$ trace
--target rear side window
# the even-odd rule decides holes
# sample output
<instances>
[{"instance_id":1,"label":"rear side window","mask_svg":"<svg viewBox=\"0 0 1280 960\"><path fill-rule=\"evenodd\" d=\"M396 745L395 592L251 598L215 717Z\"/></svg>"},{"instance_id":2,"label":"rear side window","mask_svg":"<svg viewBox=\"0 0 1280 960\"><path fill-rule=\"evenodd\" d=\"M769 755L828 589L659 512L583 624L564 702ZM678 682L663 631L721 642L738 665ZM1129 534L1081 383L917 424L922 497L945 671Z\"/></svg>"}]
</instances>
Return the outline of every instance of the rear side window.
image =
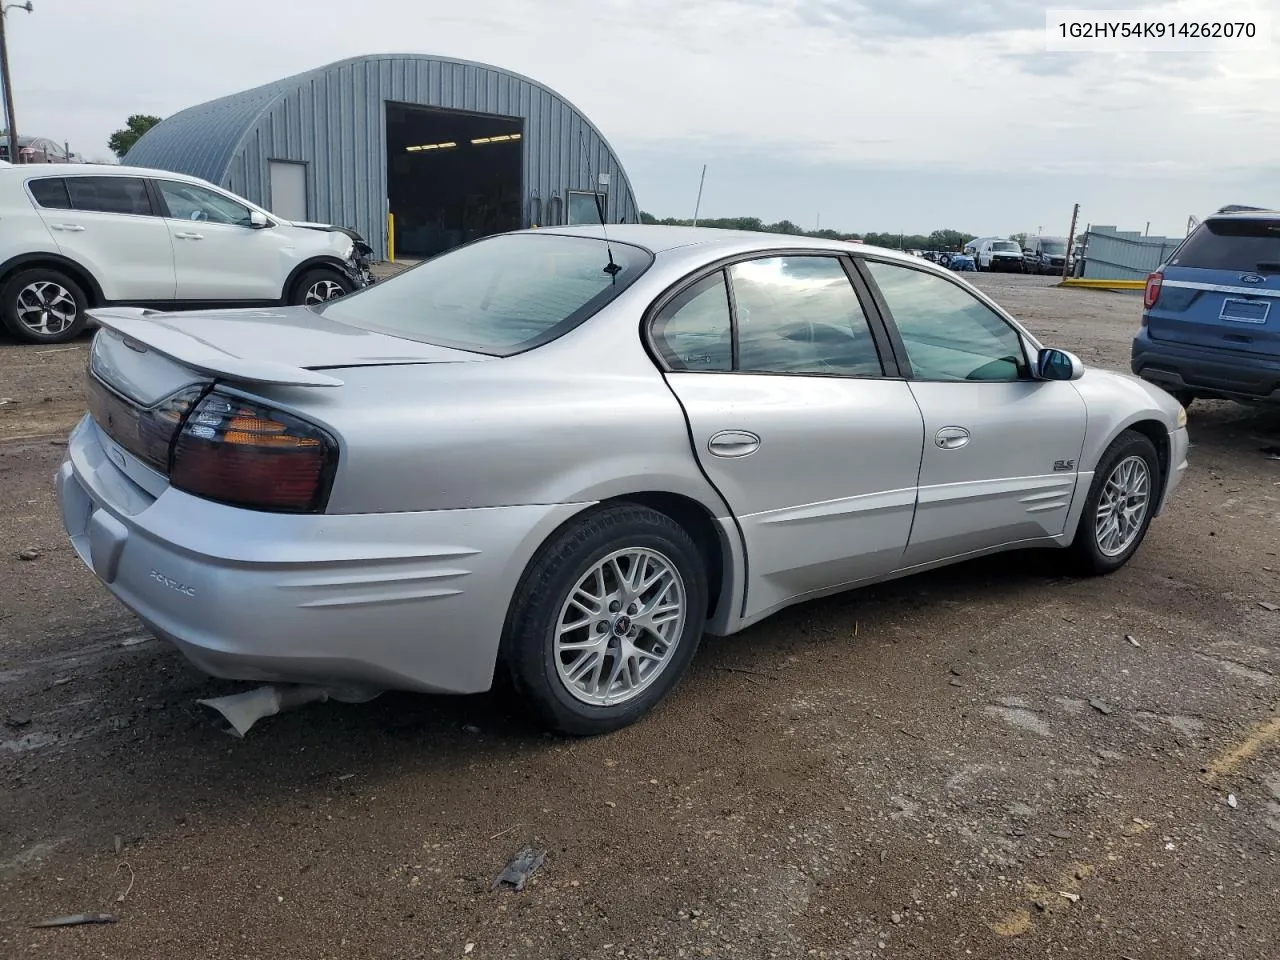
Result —
<instances>
[{"instance_id":1,"label":"rear side window","mask_svg":"<svg viewBox=\"0 0 1280 960\"><path fill-rule=\"evenodd\" d=\"M1189 236L1170 261L1171 266L1224 270L1280 272L1280 218L1270 219L1241 218L1210 220L1204 222Z\"/></svg>"},{"instance_id":2,"label":"rear side window","mask_svg":"<svg viewBox=\"0 0 1280 960\"><path fill-rule=\"evenodd\" d=\"M719 271L691 285L666 304L654 319L652 333L655 344L672 371L731 371L733 366L731 320L727 287L723 271Z\"/></svg>"},{"instance_id":3,"label":"rear side window","mask_svg":"<svg viewBox=\"0 0 1280 960\"><path fill-rule=\"evenodd\" d=\"M38 205L44 208L57 209L69 209L71 205L65 182L62 178L44 178L30 181L28 186L32 196Z\"/></svg>"},{"instance_id":4,"label":"rear side window","mask_svg":"<svg viewBox=\"0 0 1280 960\"><path fill-rule=\"evenodd\" d=\"M149 216L154 212L144 181L140 178L124 177L72 177L66 179L66 187L73 207L78 210L122 214Z\"/></svg>"}]
</instances>

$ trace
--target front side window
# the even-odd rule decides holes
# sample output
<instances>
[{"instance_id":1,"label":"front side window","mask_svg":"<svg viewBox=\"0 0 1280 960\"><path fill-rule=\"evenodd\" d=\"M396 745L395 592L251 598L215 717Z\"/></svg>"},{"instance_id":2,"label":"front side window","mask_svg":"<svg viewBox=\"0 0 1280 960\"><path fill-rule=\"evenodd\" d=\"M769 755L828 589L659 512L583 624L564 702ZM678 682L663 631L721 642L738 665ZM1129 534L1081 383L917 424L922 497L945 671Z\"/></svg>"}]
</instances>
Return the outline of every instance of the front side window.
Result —
<instances>
[{"instance_id":1,"label":"front side window","mask_svg":"<svg viewBox=\"0 0 1280 960\"><path fill-rule=\"evenodd\" d=\"M155 213L144 180L140 178L108 176L102 177L87 176L83 177L68 177L65 181L72 207L77 210L131 215L150 216Z\"/></svg>"},{"instance_id":2,"label":"front side window","mask_svg":"<svg viewBox=\"0 0 1280 960\"><path fill-rule=\"evenodd\" d=\"M717 271L686 288L665 305L654 318L652 329L653 342L669 368L674 371L708 371L727 372L733 370L731 317L724 271Z\"/></svg>"},{"instance_id":3,"label":"front side window","mask_svg":"<svg viewBox=\"0 0 1280 960\"><path fill-rule=\"evenodd\" d=\"M251 225L249 208L218 193L196 185L160 179L158 186L168 208L170 217L175 219L243 226Z\"/></svg>"},{"instance_id":4,"label":"front side window","mask_svg":"<svg viewBox=\"0 0 1280 960\"><path fill-rule=\"evenodd\" d=\"M881 293L904 344L915 379L949 381L1014 381L1030 375L1020 335L999 314L954 282L924 271L877 261L864 262Z\"/></svg>"},{"instance_id":5,"label":"front side window","mask_svg":"<svg viewBox=\"0 0 1280 960\"><path fill-rule=\"evenodd\" d=\"M653 257L642 248L619 242L542 232L497 235L450 250L396 276L319 307L326 319L407 339L496 356L508 356L545 344L568 332L616 298L650 266Z\"/></svg>"},{"instance_id":6,"label":"front side window","mask_svg":"<svg viewBox=\"0 0 1280 960\"><path fill-rule=\"evenodd\" d=\"M729 268L735 306L739 345L738 370L749 372L832 375L858 377L882 376L883 371L870 328L854 289L839 260L833 257L805 256L781 256L736 263Z\"/></svg>"}]
</instances>

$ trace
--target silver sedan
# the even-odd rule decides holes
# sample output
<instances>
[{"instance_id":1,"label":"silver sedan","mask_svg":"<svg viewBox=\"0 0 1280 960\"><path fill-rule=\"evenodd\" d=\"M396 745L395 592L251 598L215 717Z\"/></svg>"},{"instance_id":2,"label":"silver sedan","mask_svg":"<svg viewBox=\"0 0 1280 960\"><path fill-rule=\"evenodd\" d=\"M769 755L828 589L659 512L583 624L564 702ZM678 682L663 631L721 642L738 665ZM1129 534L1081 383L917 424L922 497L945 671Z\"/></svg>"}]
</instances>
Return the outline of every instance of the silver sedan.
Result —
<instances>
[{"instance_id":1,"label":"silver sedan","mask_svg":"<svg viewBox=\"0 0 1280 960\"><path fill-rule=\"evenodd\" d=\"M637 720L675 687L705 633L731 635L790 604L1010 548L1061 548L1080 572L1105 575L1129 561L1186 470L1185 411L1167 394L1130 376L1086 368L1070 353L1044 347L996 304L959 278L920 259L863 245L787 236L651 226L530 230L478 240L337 301L317 307L168 314L121 308L97 310L86 416L73 432L57 483L66 530L79 555L120 600L203 670L218 677L323 686L351 696L393 688L458 694L485 691L502 668L544 724L573 735L607 732Z\"/></svg>"}]
</instances>

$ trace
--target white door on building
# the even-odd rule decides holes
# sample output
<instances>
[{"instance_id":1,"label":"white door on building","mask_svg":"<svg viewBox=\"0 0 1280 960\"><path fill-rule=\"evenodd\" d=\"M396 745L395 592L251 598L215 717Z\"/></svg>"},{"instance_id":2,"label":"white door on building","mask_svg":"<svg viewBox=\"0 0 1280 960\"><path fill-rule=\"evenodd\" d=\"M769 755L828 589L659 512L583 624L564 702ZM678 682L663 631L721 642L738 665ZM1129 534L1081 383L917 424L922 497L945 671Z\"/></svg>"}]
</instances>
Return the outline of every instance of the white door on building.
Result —
<instances>
[{"instance_id":1,"label":"white door on building","mask_svg":"<svg viewBox=\"0 0 1280 960\"><path fill-rule=\"evenodd\" d=\"M288 220L303 221L307 220L307 188L306 177L307 169L305 164L294 162L269 160L270 186L270 209L274 214Z\"/></svg>"}]
</instances>

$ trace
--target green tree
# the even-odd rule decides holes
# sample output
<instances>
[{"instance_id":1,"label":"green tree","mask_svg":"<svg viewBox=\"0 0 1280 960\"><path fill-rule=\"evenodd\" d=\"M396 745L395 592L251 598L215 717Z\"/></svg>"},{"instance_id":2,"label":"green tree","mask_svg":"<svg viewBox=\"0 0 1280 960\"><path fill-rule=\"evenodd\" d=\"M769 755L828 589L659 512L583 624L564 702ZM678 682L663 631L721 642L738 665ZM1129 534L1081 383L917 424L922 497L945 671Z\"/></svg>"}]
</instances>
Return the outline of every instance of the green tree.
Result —
<instances>
[{"instance_id":1,"label":"green tree","mask_svg":"<svg viewBox=\"0 0 1280 960\"><path fill-rule=\"evenodd\" d=\"M936 230L927 235L914 235L899 233L855 233L826 228L818 230L804 230L792 221L784 220L767 224L757 217L710 218L700 218L697 226L719 229L799 235L841 241L859 240L869 244L898 249L957 250L976 235L950 229ZM641 211L640 218L641 223L680 226L692 225L692 219L668 218L660 219L650 213Z\"/></svg>"},{"instance_id":2,"label":"green tree","mask_svg":"<svg viewBox=\"0 0 1280 960\"><path fill-rule=\"evenodd\" d=\"M1009 235L1008 239L1017 242L1021 248L1025 249L1027 246L1028 235L1025 231Z\"/></svg>"},{"instance_id":3,"label":"green tree","mask_svg":"<svg viewBox=\"0 0 1280 960\"><path fill-rule=\"evenodd\" d=\"M108 141L108 146L119 159L123 159L127 153L146 132L161 122L162 118L156 116L139 114L129 116L126 123L126 127L118 130L111 134Z\"/></svg>"}]
</instances>

